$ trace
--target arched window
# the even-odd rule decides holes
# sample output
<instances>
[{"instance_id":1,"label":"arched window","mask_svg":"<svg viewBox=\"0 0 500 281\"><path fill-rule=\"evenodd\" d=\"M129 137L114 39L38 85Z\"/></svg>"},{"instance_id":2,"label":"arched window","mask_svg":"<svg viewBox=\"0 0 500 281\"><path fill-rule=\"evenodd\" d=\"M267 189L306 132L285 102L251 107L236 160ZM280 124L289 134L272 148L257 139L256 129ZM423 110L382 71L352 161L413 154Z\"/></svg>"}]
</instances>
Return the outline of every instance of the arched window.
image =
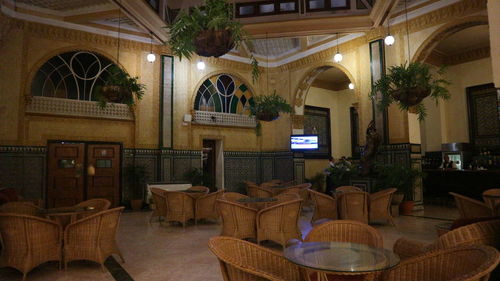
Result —
<instances>
[{"instance_id":1,"label":"arched window","mask_svg":"<svg viewBox=\"0 0 500 281\"><path fill-rule=\"evenodd\" d=\"M112 61L101 55L93 52L85 51L73 51L56 55L43 64L34 76L31 87L31 92L32 96L52 97L77 100L96 101L93 92L96 87L104 84L104 82L109 75L108 69L115 65Z\"/></svg>"},{"instance_id":2,"label":"arched window","mask_svg":"<svg viewBox=\"0 0 500 281\"><path fill-rule=\"evenodd\" d=\"M242 114L249 115L249 106L254 103L252 91L239 79L229 74L218 74L206 79L198 89L194 103L194 109L200 111L218 112L225 113Z\"/></svg>"}]
</instances>

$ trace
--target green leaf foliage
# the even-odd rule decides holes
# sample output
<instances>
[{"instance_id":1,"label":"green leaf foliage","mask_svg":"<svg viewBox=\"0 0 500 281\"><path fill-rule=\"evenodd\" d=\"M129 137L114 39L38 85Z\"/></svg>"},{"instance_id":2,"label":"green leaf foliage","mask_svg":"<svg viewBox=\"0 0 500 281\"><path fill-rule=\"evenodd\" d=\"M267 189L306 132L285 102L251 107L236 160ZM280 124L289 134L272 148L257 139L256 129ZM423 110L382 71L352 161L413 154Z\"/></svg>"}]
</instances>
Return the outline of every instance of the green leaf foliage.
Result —
<instances>
[{"instance_id":1,"label":"green leaf foliage","mask_svg":"<svg viewBox=\"0 0 500 281\"><path fill-rule=\"evenodd\" d=\"M405 198L409 199L413 197L412 195L413 185L414 181L418 178L425 177L424 173L416 169L411 168L404 165L396 164L379 164L375 166L375 171L377 174L377 179L376 188L380 190L388 188L396 188L399 193L405 194Z\"/></svg>"},{"instance_id":2,"label":"green leaf foliage","mask_svg":"<svg viewBox=\"0 0 500 281\"><path fill-rule=\"evenodd\" d=\"M135 105L135 99L141 100L145 93L146 85L138 82L139 78L137 77L131 77L126 71L115 65L113 65L108 68L108 74L104 81L104 86L119 86L124 88L132 94L124 96L123 103L129 106ZM96 86L93 93L97 100L99 106L103 108L107 106L107 99L103 96L102 91L103 86Z\"/></svg>"},{"instance_id":3,"label":"green leaf foliage","mask_svg":"<svg viewBox=\"0 0 500 281\"><path fill-rule=\"evenodd\" d=\"M254 116L261 112L276 114L283 113L292 113L292 108L283 97L279 96L275 90L271 95L262 95L254 97L254 104L250 106L251 116Z\"/></svg>"}]
</instances>

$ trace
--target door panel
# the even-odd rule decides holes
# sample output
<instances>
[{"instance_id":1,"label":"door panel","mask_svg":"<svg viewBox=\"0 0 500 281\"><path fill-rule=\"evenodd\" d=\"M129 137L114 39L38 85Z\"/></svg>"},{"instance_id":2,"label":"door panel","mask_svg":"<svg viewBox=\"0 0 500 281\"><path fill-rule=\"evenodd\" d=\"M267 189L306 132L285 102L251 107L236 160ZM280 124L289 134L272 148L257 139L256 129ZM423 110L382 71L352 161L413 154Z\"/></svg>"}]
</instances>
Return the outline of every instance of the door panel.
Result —
<instances>
[{"instance_id":1,"label":"door panel","mask_svg":"<svg viewBox=\"0 0 500 281\"><path fill-rule=\"evenodd\" d=\"M88 154L87 156L88 166L92 165L95 169L95 175L87 175L87 199L98 198L104 198L109 200L113 207L119 205L120 201L120 145L102 144L89 144L87 148Z\"/></svg>"},{"instance_id":2,"label":"door panel","mask_svg":"<svg viewBox=\"0 0 500 281\"><path fill-rule=\"evenodd\" d=\"M83 174L84 160L84 151L85 147L83 143L73 144L49 143L48 168L47 207L56 207L71 206L84 200L84 178Z\"/></svg>"}]
</instances>

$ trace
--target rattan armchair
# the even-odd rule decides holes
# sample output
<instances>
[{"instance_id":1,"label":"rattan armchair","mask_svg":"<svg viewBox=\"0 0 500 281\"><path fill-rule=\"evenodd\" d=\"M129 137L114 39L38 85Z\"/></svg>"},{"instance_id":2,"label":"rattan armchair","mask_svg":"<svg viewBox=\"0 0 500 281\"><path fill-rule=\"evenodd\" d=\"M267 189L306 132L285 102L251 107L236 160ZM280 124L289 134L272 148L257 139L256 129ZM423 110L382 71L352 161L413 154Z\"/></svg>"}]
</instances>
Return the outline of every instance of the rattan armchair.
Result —
<instances>
[{"instance_id":1,"label":"rattan armchair","mask_svg":"<svg viewBox=\"0 0 500 281\"><path fill-rule=\"evenodd\" d=\"M223 193L223 189L215 192L204 195L200 197L195 200L195 223L201 219L212 219L216 220L220 217L217 209L216 199L220 199Z\"/></svg>"},{"instance_id":2,"label":"rattan armchair","mask_svg":"<svg viewBox=\"0 0 500 281\"><path fill-rule=\"evenodd\" d=\"M26 279L26 275L34 268L43 263L50 261L58 261L60 267L62 259L61 251L62 241L62 227L57 223L47 219L22 214L2 213L0 216L0 235L2 239L2 249L0 257L0 267L11 267L16 269L23 273L23 281Z\"/></svg>"},{"instance_id":3,"label":"rattan armchair","mask_svg":"<svg viewBox=\"0 0 500 281\"><path fill-rule=\"evenodd\" d=\"M310 231L304 240L306 242L348 242L357 243L379 248L383 247L383 240L381 234L374 228L366 224L355 221L343 220L337 220L333 221L329 221L316 226Z\"/></svg>"},{"instance_id":4,"label":"rattan armchair","mask_svg":"<svg viewBox=\"0 0 500 281\"><path fill-rule=\"evenodd\" d=\"M205 193L206 194L208 194L210 190L208 187L204 186L193 186L189 188L188 189L188 190L199 191L201 191Z\"/></svg>"},{"instance_id":5,"label":"rattan armchair","mask_svg":"<svg viewBox=\"0 0 500 281\"><path fill-rule=\"evenodd\" d=\"M92 199L84 201L79 203L74 206L75 209L93 207L94 209L94 213L95 213L110 209L111 203L109 200L100 198L94 198L96 199ZM79 216L78 214L78 219L91 215L92 214L80 214Z\"/></svg>"},{"instance_id":6,"label":"rattan armchair","mask_svg":"<svg viewBox=\"0 0 500 281\"><path fill-rule=\"evenodd\" d=\"M222 222L222 230L221 235L233 237L241 239L257 238L256 229L256 224L257 210L245 206L237 203L225 200L217 199L217 208L221 218Z\"/></svg>"},{"instance_id":7,"label":"rattan armchair","mask_svg":"<svg viewBox=\"0 0 500 281\"><path fill-rule=\"evenodd\" d=\"M433 244L425 244L421 242L403 238L398 239L394 244L393 251L400 256L401 259L405 259L426 253L430 251L475 244L482 244L492 246L500 250L500 220L490 220L475 223L460 227L450 231L442 235Z\"/></svg>"},{"instance_id":8,"label":"rattan armchair","mask_svg":"<svg viewBox=\"0 0 500 281\"><path fill-rule=\"evenodd\" d=\"M364 191L360 188L355 186L340 186L335 189L335 191L342 192L359 192Z\"/></svg>"},{"instance_id":9,"label":"rattan armchair","mask_svg":"<svg viewBox=\"0 0 500 281\"><path fill-rule=\"evenodd\" d=\"M430 252L424 255L404 261L398 266L384 273L382 277L382 281L446 281L485 281L489 280L489 274L493 271L500 261L500 255L497 250L491 247L483 245L468 246L446 249Z\"/></svg>"},{"instance_id":10,"label":"rattan armchair","mask_svg":"<svg viewBox=\"0 0 500 281\"><path fill-rule=\"evenodd\" d=\"M42 210L38 207L31 203L25 202L13 201L15 202L9 202L5 203L2 205L0 205L0 213L5 213L18 214L34 216L39 216L39 212Z\"/></svg>"},{"instance_id":11,"label":"rattan armchair","mask_svg":"<svg viewBox=\"0 0 500 281\"><path fill-rule=\"evenodd\" d=\"M174 191L165 191L164 195L166 199L166 209L165 220L168 222L176 221L181 223L184 228L186 224L190 219L195 219L194 208L195 210L194 201L195 199L187 193Z\"/></svg>"},{"instance_id":12,"label":"rattan armchair","mask_svg":"<svg viewBox=\"0 0 500 281\"><path fill-rule=\"evenodd\" d=\"M124 261L115 239L116 234L119 223L121 213L125 207L119 207L94 214L70 224L66 228L64 232L64 263L66 269L68 263L75 260L87 260L96 262L100 264L103 271L105 272L104 263L107 258L113 254L118 254L122 261Z\"/></svg>"},{"instance_id":13,"label":"rattan armchair","mask_svg":"<svg viewBox=\"0 0 500 281\"><path fill-rule=\"evenodd\" d=\"M331 196L312 190L308 190L311 199L314 205L314 210L311 222L314 222L320 219L334 219L334 220L338 218L337 209L337 204L336 199Z\"/></svg>"},{"instance_id":14,"label":"rattan armchair","mask_svg":"<svg viewBox=\"0 0 500 281\"><path fill-rule=\"evenodd\" d=\"M249 242L229 237L214 237L209 240L208 247L216 255L219 260L222 274L225 281L302 281L298 266L288 261L279 253Z\"/></svg>"},{"instance_id":15,"label":"rattan armchair","mask_svg":"<svg viewBox=\"0 0 500 281\"><path fill-rule=\"evenodd\" d=\"M255 197L264 198L272 197L274 194L272 190L268 190L272 187L267 187L267 188L254 185L247 185L247 195L251 197Z\"/></svg>"},{"instance_id":16,"label":"rattan armchair","mask_svg":"<svg viewBox=\"0 0 500 281\"><path fill-rule=\"evenodd\" d=\"M222 199L227 201L236 202L240 199L245 198L249 198L249 196L240 193L234 192L224 192L221 199Z\"/></svg>"},{"instance_id":17,"label":"rattan armchair","mask_svg":"<svg viewBox=\"0 0 500 281\"><path fill-rule=\"evenodd\" d=\"M289 201L301 199L299 195L295 193L281 193L273 197L276 198L278 200L276 204L277 204Z\"/></svg>"},{"instance_id":18,"label":"rattan armchair","mask_svg":"<svg viewBox=\"0 0 500 281\"><path fill-rule=\"evenodd\" d=\"M483 199L488 206L493 210L494 210L497 205L500 205L500 188L492 188L494 189L489 189L487 190L482 193L483 197ZM496 197L491 197L491 195L495 196Z\"/></svg>"},{"instance_id":19,"label":"rattan armchair","mask_svg":"<svg viewBox=\"0 0 500 281\"><path fill-rule=\"evenodd\" d=\"M388 188L390 189L385 189L369 195L369 219L370 223L377 222L388 222L392 225L395 225L391 213L391 209L392 195L398 190L395 188Z\"/></svg>"},{"instance_id":20,"label":"rattan armchair","mask_svg":"<svg viewBox=\"0 0 500 281\"><path fill-rule=\"evenodd\" d=\"M260 241L270 240L278 243L284 247L290 239L301 239L301 233L298 225L299 215L300 217L302 199L297 199L299 200L288 201L263 209L258 212L256 220L257 222L257 241L260 245Z\"/></svg>"},{"instance_id":21,"label":"rattan armchair","mask_svg":"<svg viewBox=\"0 0 500 281\"><path fill-rule=\"evenodd\" d=\"M453 196L455 200L455 202L460 214L460 218L469 218L486 217L492 215L492 211L486 203L452 192L448 193Z\"/></svg>"},{"instance_id":22,"label":"rattan armchair","mask_svg":"<svg viewBox=\"0 0 500 281\"><path fill-rule=\"evenodd\" d=\"M337 201L340 219L345 220L353 220L365 223L368 223L369 217L368 203L369 199L369 193L364 192L351 191L353 192L346 192L339 195Z\"/></svg>"},{"instance_id":23,"label":"rattan armchair","mask_svg":"<svg viewBox=\"0 0 500 281\"><path fill-rule=\"evenodd\" d=\"M164 194L165 190L157 188L150 188L150 189L152 196L153 202L155 206L155 208L152 213L150 217L150 223L153 218L154 217L158 217L158 221L159 221L161 225L161 218L166 218L167 210L167 200Z\"/></svg>"}]
</instances>

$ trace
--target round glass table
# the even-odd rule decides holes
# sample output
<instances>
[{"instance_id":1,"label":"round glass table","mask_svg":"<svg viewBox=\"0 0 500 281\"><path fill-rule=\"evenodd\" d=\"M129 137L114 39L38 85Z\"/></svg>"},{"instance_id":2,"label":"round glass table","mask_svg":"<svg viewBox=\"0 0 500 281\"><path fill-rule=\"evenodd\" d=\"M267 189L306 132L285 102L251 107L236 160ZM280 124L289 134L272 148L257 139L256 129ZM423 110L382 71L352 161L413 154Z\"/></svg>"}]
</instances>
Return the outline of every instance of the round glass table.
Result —
<instances>
[{"instance_id":1,"label":"round glass table","mask_svg":"<svg viewBox=\"0 0 500 281\"><path fill-rule=\"evenodd\" d=\"M363 244L343 242L303 242L287 247L284 251L284 257L290 261L300 266L303 270L306 280L335 280L335 278L328 278L333 276L352 275L365 275L391 268L399 264L400 260L398 256L389 250L382 248L376 248ZM364 278L359 279L364 281Z\"/></svg>"}]
</instances>

